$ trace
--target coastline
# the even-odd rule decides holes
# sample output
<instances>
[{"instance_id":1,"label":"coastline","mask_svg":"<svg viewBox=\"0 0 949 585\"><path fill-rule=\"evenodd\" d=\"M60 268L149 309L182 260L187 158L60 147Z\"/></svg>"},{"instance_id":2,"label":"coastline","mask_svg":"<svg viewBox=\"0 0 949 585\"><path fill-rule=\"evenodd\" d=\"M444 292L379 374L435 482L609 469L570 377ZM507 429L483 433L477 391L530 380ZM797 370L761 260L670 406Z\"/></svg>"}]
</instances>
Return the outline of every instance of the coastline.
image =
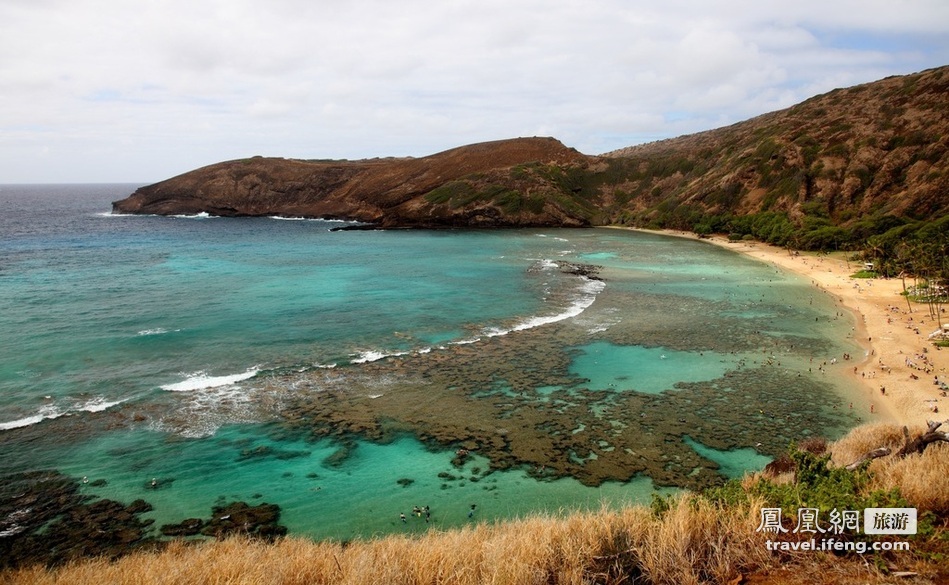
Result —
<instances>
[{"instance_id":1,"label":"coastline","mask_svg":"<svg viewBox=\"0 0 949 585\"><path fill-rule=\"evenodd\" d=\"M928 342L927 336L938 326L923 305L914 304L910 314L900 279L854 279L850 276L861 268L841 256L818 256L812 253L790 253L785 249L759 242L731 241L721 235L703 239L692 233L672 230L639 230L644 232L699 240L731 250L809 279L813 285L830 295L845 309L853 312L857 325L854 339L865 349L865 359L857 362L836 363L835 375L847 376L863 387L863 404L854 404L873 420L925 428L927 421L949 421L949 400L934 382L935 375L945 382L949 376L949 350L937 348Z\"/></svg>"}]
</instances>

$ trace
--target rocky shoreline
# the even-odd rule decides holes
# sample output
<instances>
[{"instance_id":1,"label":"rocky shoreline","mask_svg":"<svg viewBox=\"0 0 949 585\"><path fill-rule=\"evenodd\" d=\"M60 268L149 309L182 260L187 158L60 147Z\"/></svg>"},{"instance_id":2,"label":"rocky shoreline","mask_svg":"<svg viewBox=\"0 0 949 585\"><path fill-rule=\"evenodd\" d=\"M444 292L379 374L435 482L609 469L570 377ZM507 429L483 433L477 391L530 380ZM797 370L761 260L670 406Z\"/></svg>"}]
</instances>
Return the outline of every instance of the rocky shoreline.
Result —
<instances>
[{"instance_id":1,"label":"rocky shoreline","mask_svg":"<svg viewBox=\"0 0 949 585\"><path fill-rule=\"evenodd\" d=\"M98 557L114 559L137 550L153 550L165 546L168 542L153 535L153 520L141 517L153 509L151 504L140 498L127 505L113 500L92 498L81 493L83 481L66 476L56 471L47 470L14 474L0 479L0 570L35 565L58 566L81 558ZM280 510L278 506L264 503L254 506L241 502L231 503L213 508L208 519L187 519L178 524L164 525L159 530L165 537L212 537L220 539L237 534L269 540L287 534L287 529L279 524Z\"/></svg>"}]
</instances>

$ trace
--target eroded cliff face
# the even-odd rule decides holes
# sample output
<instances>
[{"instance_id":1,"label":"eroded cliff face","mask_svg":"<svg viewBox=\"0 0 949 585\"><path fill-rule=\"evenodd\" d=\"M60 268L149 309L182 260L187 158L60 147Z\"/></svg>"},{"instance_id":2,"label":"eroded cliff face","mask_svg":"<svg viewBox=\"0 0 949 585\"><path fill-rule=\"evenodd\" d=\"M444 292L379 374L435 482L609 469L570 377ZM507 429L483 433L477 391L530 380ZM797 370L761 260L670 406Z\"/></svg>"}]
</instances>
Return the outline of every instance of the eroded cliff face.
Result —
<instances>
[{"instance_id":1,"label":"eroded cliff face","mask_svg":"<svg viewBox=\"0 0 949 585\"><path fill-rule=\"evenodd\" d=\"M215 164L142 188L112 206L115 213L188 214L203 212L223 216L292 216L346 219L371 223L381 227L540 226L582 226L591 224L590 212L564 205L564 187L545 181L516 181L510 171L520 165L586 166L591 159L551 138L521 138L465 146L422 158L378 159L355 161L310 161L258 157ZM554 191L559 197L545 197Z\"/></svg>"}]
</instances>

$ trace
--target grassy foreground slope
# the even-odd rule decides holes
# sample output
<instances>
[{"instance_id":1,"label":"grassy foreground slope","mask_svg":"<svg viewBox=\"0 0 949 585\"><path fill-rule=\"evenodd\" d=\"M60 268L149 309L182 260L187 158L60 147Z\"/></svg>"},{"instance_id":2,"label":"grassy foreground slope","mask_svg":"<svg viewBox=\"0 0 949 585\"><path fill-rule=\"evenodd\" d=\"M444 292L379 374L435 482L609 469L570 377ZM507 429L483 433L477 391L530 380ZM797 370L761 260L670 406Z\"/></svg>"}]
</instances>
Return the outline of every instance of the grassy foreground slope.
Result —
<instances>
[{"instance_id":1,"label":"grassy foreground slope","mask_svg":"<svg viewBox=\"0 0 949 585\"><path fill-rule=\"evenodd\" d=\"M934 442L921 454L877 458L850 471L844 467L874 449L887 446L896 452L905 442L902 430L891 424L861 426L831 446L813 440L795 447L764 471L708 492L655 500L651 505L588 513L543 516L412 537L393 537L344 543L285 538L270 543L238 537L199 543L176 541L156 552L139 552L117 559L84 560L53 568L37 567L0 572L0 583L224 584L546 584L623 583L666 584L717 583L892 583L949 583L949 443ZM900 539L910 542L910 551L866 552L770 551L767 539L794 542L827 539L829 534L795 532L799 508L816 508L824 528L832 510L861 510L871 507L917 507L920 527L915 536L868 536L852 529L832 536L853 546L890 546ZM761 530L763 508L782 508L785 533L779 535Z\"/></svg>"}]
</instances>

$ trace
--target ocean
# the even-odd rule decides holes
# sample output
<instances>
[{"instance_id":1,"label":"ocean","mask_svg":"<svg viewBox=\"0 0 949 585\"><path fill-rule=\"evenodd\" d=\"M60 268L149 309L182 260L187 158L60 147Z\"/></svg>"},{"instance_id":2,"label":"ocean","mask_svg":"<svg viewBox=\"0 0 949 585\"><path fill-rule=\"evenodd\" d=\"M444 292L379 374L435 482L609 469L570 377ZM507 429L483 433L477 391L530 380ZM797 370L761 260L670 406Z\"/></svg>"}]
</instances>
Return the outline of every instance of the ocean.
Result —
<instances>
[{"instance_id":1,"label":"ocean","mask_svg":"<svg viewBox=\"0 0 949 585\"><path fill-rule=\"evenodd\" d=\"M708 243L617 229L542 229L419 231L331 231L346 223L292 218L112 216L110 202L128 196L138 185L101 185L0 185L0 477L51 469L75 478L85 495L127 502L142 498L154 508L145 515L157 526L209 515L212 506L231 501L277 504L291 535L344 540L362 537L649 501L654 493L711 486L766 464L792 441L812 436L836 437L863 420L846 406L854 390L843 383L841 355L858 355L851 316L806 281ZM431 507L429 522L410 515L413 506Z\"/></svg>"}]
</instances>

